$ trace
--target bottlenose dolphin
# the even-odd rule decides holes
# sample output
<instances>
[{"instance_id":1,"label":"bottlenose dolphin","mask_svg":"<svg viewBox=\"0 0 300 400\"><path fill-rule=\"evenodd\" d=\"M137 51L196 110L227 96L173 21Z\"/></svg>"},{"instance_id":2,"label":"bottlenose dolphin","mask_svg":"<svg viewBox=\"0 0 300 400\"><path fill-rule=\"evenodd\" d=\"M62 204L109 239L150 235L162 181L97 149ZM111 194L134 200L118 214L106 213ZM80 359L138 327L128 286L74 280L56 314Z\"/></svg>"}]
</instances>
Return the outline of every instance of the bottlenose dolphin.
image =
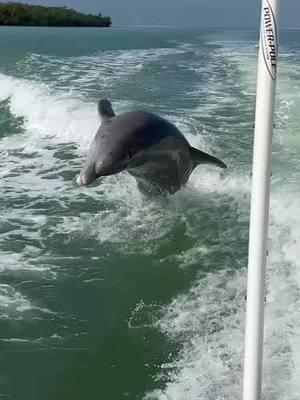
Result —
<instances>
[{"instance_id":1,"label":"bottlenose dolphin","mask_svg":"<svg viewBox=\"0 0 300 400\"><path fill-rule=\"evenodd\" d=\"M100 177L116 174L125 170L136 179L138 188L144 195L149 196L163 194L172 194L179 190L188 180L190 175L196 166L200 164L213 164L221 168L226 168L225 163L213 156L205 153L191 146L176 126L160 116L144 111L134 111L116 115L113 110L111 104L108 100L99 100L98 111L101 118L101 124L90 146L86 162L77 180L78 185L88 185Z\"/></svg>"}]
</instances>

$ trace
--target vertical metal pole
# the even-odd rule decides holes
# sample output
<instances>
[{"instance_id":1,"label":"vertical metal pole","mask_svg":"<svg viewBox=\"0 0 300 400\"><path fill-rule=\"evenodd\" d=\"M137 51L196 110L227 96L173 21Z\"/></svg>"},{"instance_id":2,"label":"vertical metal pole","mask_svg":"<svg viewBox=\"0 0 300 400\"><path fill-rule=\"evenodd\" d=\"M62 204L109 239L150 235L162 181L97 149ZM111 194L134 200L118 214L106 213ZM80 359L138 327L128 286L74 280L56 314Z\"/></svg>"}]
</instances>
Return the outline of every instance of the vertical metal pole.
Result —
<instances>
[{"instance_id":1,"label":"vertical metal pole","mask_svg":"<svg viewBox=\"0 0 300 400\"><path fill-rule=\"evenodd\" d=\"M261 30L260 39L258 65L256 107L253 164L249 246L246 321L244 370L243 393L243 400L260 400L261 396L264 319L265 275L269 213L270 181L270 166L274 108L278 50L278 24L279 0L262 0Z\"/></svg>"}]
</instances>

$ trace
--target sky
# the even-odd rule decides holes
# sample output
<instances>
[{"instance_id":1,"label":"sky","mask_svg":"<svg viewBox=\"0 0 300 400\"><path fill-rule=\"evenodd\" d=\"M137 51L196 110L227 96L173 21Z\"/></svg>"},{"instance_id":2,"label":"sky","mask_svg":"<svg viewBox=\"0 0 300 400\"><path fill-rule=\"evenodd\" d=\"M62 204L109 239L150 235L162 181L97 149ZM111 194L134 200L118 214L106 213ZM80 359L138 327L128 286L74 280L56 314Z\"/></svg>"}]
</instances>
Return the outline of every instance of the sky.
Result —
<instances>
[{"instance_id":1,"label":"sky","mask_svg":"<svg viewBox=\"0 0 300 400\"><path fill-rule=\"evenodd\" d=\"M33 4L63 6L67 6L84 12L95 13L101 12L102 14L111 16L114 25L152 25L214 27L254 28L259 26L260 0L26 0L25 2ZM300 0L281 0L281 19L280 23L281 27L290 28L300 28Z\"/></svg>"}]
</instances>

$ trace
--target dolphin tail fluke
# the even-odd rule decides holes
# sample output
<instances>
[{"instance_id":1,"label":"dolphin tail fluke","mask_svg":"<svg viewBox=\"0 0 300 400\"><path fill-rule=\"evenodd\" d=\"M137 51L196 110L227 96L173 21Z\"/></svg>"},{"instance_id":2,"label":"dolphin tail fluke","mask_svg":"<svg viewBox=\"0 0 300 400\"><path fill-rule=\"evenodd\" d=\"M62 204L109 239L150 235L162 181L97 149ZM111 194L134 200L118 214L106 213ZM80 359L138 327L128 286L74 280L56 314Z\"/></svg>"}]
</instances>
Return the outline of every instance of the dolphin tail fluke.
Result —
<instances>
[{"instance_id":1,"label":"dolphin tail fluke","mask_svg":"<svg viewBox=\"0 0 300 400\"><path fill-rule=\"evenodd\" d=\"M195 167L200 164L212 164L216 165L221 168L227 168L226 164L222 161L215 157L199 150L193 147L190 147L191 153L191 157L194 163L194 167Z\"/></svg>"}]
</instances>

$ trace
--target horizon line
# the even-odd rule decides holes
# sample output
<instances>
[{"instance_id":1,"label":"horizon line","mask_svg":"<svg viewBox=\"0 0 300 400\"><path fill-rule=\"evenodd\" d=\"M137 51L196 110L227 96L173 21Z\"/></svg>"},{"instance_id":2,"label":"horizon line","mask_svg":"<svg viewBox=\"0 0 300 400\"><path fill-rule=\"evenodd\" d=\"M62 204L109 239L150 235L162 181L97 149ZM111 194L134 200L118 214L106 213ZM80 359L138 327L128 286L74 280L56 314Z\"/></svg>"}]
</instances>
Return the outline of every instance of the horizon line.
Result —
<instances>
[{"instance_id":1,"label":"horizon line","mask_svg":"<svg viewBox=\"0 0 300 400\"><path fill-rule=\"evenodd\" d=\"M139 25L131 24L115 24L110 27L113 28L123 28L121 27L130 28L180 28L184 29L188 28L197 29L230 29L251 30L258 30L261 28L257 27L240 27L218 26L204 26L182 25L143 25L137 24ZM280 27L280 30L300 30L300 26L298 27Z\"/></svg>"}]
</instances>

